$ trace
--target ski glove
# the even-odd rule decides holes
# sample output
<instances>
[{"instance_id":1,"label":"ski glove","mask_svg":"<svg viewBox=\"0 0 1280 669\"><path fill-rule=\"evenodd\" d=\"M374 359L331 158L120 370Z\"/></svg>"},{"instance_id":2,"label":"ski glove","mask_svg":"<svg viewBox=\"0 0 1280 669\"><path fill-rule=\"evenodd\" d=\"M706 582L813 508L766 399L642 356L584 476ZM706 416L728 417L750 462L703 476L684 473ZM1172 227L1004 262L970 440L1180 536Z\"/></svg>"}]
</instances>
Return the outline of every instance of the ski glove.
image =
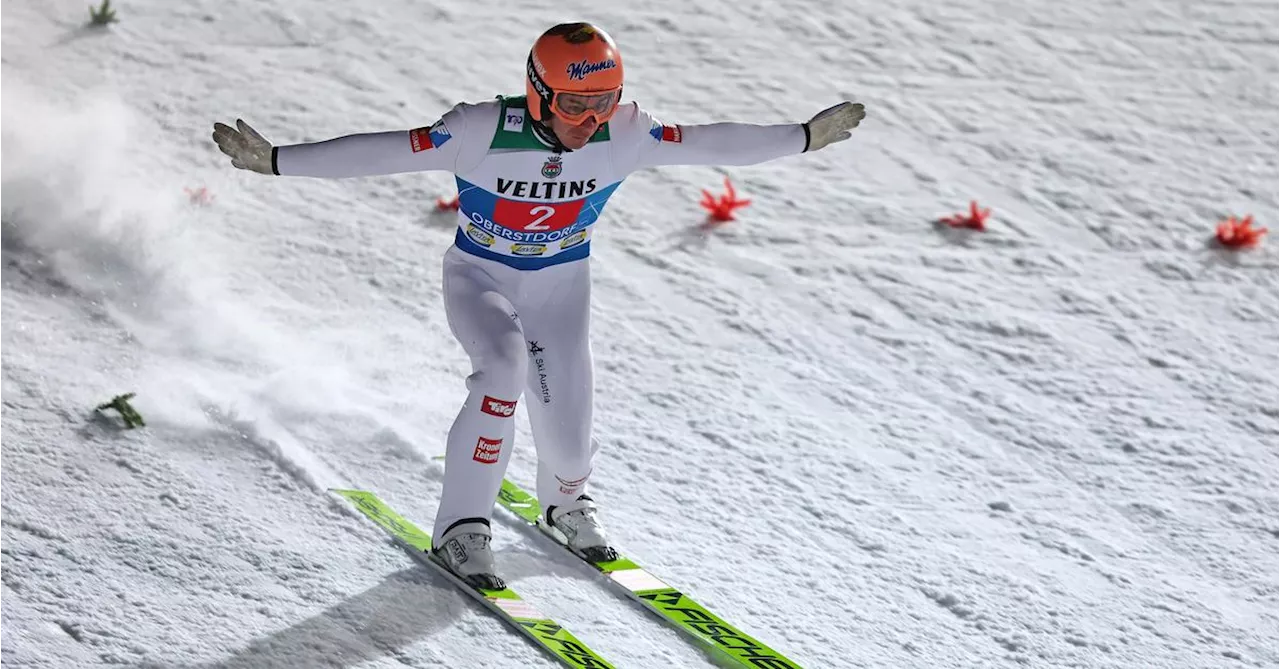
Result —
<instances>
[{"instance_id":1,"label":"ski glove","mask_svg":"<svg viewBox=\"0 0 1280 669\"><path fill-rule=\"evenodd\" d=\"M818 150L830 144L848 139L851 135L850 131L858 126L860 122L865 116L864 104L845 101L820 112L804 125L808 141L806 152Z\"/></svg>"},{"instance_id":2,"label":"ski glove","mask_svg":"<svg viewBox=\"0 0 1280 669\"><path fill-rule=\"evenodd\" d=\"M212 137L222 152L231 157L233 166L264 174L275 174L272 163L273 145L243 120L237 119L235 128L219 123L215 123Z\"/></svg>"}]
</instances>

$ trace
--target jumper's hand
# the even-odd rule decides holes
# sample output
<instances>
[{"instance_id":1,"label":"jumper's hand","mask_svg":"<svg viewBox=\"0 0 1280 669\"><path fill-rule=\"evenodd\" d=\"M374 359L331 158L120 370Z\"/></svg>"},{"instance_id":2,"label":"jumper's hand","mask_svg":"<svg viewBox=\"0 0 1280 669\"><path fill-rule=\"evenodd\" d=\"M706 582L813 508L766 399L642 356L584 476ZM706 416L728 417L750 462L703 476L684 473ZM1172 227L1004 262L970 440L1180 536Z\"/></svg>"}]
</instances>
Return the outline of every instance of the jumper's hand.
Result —
<instances>
[{"instance_id":1,"label":"jumper's hand","mask_svg":"<svg viewBox=\"0 0 1280 669\"><path fill-rule=\"evenodd\" d=\"M235 128L219 123L215 123L212 137L222 152L231 157L233 166L264 174L274 174L272 166L272 154L273 148L270 142L250 126L242 120L237 119Z\"/></svg>"},{"instance_id":2,"label":"jumper's hand","mask_svg":"<svg viewBox=\"0 0 1280 669\"><path fill-rule=\"evenodd\" d=\"M806 151L815 151L833 143L848 139L851 135L851 130L857 127L866 114L863 104L845 101L822 111L817 114L805 125L808 130L809 142Z\"/></svg>"}]
</instances>

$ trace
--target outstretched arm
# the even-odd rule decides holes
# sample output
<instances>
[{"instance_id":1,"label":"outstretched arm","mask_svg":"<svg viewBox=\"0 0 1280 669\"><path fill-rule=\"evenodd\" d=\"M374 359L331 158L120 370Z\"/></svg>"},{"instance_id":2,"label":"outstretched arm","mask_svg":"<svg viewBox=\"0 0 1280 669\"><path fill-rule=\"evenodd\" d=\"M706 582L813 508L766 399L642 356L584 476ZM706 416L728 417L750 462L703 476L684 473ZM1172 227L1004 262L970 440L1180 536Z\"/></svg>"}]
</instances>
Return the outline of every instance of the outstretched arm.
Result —
<instances>
[{"instance_id":1,"label":"outstretched arm","mask_svg":"<svg viewBox=\"0 0 1280 669\"><path fill-rule=\"evenodd\" d=\"M408 130L349 135L320 142L280 146L274 146L244 121L237 120L235 128L215 122L213 138L223 152L230 156L234 166L266 174L336 178L380 175L433 170L455 171L466 123L460 104L431 126Z\"/></svg>"},{"instance_id":2,"label":"outstretched arm","mask_svg":"<svg viewBox=\"0 0 1280 669\"><path fill-rule=\"evenodd\" d=\"M615 118L621 132L631 134L632 141L622 143L628 148L617 158L628 171L663 165L752 165L781 157L819 149L831 143L850 138L850 130L856 127L865 115L863 104L844 102L819 113L807 123L764 125L726 122L702 125L664 125L634 104L630 110L620 110Z\"/></svg>"}]
</instances>

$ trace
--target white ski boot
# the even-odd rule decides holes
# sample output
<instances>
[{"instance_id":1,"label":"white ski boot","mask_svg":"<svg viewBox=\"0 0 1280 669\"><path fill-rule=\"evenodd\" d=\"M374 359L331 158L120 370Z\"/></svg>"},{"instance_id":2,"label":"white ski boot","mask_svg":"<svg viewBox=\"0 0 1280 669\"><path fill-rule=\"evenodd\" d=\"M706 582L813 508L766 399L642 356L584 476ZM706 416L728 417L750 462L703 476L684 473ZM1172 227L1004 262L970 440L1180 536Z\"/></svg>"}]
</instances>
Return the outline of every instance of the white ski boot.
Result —
<instances>
[{"instance_id":1,"label":"white ski boot","mask_svg":"<svg viewBox=\"0 0 1280 669\"><path fill-rule=\"evenodd\" d=\"M568 505L548 507L539 526L547 533L585 560L594 563L605 562L618 559L618 552L610 546L604 531L596 516L596 505L590 496L584 494L578 497L576 501Z\"/></svg>"},{"instance_id":2,"label":"white ski boot","mask_svg":"<svg viewBox=\"0 0 1280 669\"><path fill-rule=\"evenodd\" d=\"M506 587L504 581L495 572L493 555L490 548L491 532L488 523L480 519L467 519L451 526L432 549L430 557L453 573L468 585L476 589L493 590L501 590Z\"/></svg>"}]
</instances>

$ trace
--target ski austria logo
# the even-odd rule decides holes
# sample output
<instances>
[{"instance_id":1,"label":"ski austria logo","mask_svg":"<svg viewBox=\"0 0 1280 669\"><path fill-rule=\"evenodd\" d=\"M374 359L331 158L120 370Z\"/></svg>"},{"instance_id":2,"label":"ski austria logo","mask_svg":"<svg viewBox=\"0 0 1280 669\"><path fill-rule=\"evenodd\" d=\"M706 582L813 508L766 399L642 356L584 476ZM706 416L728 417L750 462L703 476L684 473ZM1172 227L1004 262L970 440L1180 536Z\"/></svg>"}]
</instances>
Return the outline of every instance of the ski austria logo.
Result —
<instances>
[{"instance_id":1,"label":"ski austria logo","mask_svg":"<svg viewBox=\"0 0 1280 669\"><path fill-rule=\"evenodd\" d=\"M473 460L485 464L494 464L498 461L503 439L488 439L483 437L479 437L473 456Z\"/></svg>"},{"instance_id":2,"label":"ski austria logo","mask_svg":"<svg viewBox=\"0 0 1280 669\"><path fill-rule=\"evenodd\" d=\"M616 60L610 59L593 63L584 59L584 60L574 63L570 63L566 68L566 72L571 80L585 80L587 76L602 71L617 68Z\"/></svg>"},{"instance_id":3,"label":"ski austria logo","mask_svg":"<svg viewBox=\"0 0 1280 669\"><path fill-rule=\"evenodd\" d=\"M438 147L441 146L451 138L451 134L441 119L430 127L430 138L434 146Z\"/></svg>"},{"instance_id":4,"label":"ski austria logo","mask_svg":"<svg viewBox=\"0 0 1280 669\"><path fill-rule=\"evenodd\" d=\"M491 415L501 417L510 417L514 415L517 403L516 401L506 401L494 398L486 395L483 399L481 407L481 412Z\"/></svg>"},{"instance_id":5,"label":"ski austria logo","mask_svg":"<svg viewBox=\"0 0 1280 669\"><path fill-rule=\"evenodd\" d=\"M558 155L551 155L541 169L541 174L548 179L554 179L559 176L562 172L563 167L562 162L562 157Z\"/></svg>"}]
</instances>

